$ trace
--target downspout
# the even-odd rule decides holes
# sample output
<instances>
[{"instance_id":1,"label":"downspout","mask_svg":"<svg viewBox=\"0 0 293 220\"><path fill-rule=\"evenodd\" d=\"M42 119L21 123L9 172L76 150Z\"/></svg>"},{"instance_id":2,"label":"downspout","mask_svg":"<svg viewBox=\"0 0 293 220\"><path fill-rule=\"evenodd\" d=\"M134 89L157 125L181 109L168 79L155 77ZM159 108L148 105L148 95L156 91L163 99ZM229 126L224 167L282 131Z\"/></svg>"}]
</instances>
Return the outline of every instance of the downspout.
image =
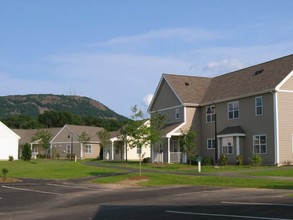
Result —
<instances>
[{"instance_id":1,"label":"downspout","mask_svg":"<svg viewBox=\"0 0 293 220\"><path fill-rule=\"evenodd\" d=\"M168 139L168 145L167 148L168 146L167 153L167 163L170 163L170 138L168 137L167 141Z\"/></svg>"},{"instance_id":2,"label":"downspout","mask_svg":"<svg viewBox=\"0 0 293 220\"><path fill-rule=\"evenodd\" d=\"M278 114L279 116L278 109L278 96L277 91L272 91L273 96L274 108L274 136L275 154L275 165L279 166L280 161L279 154L279 121Z\"/></svg>"}]
</instances>

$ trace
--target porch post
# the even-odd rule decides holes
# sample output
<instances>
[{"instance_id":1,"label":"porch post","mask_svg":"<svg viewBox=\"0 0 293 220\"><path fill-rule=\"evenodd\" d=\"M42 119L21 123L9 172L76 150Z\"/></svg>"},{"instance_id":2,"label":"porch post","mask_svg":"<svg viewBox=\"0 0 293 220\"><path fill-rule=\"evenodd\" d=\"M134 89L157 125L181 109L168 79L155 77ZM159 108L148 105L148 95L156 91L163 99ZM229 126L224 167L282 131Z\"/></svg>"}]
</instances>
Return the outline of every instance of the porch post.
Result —
<instances>
[{"instance_id":1,"label":"porch post","mask_svg":"<svg viewBox=\"0 0 293 220\"><path fill-rule=\"evenodd\" d=\"M240 139L238 135L236 138L236 156L240 155Z\"/></svg>"},{"instance_id":2,"label":"porch post","mask_svg":"<svg viewBox=\"0 0 293 220\"><path fill-rule=\"evenodd\" d=\"M83 145L84 144L80 143L80 156L82 160L83 158Z\"/></svg>"},{"instance_id":3,"label":"porch post","mask_svg":"<svg viewBox=\"0 0 293 220\"><path fill-rule=\"evenodd\" d=\"M170 163L170 138L168 138L168 144L167 148L168 146L167 153L167 163Z\"/></svg>"},{"instance_id":4,"label":"porch post","mask_svg":"<svg viewBox=\"0 0 293 220\"><path fill-rule=\"evenodd\" d=\"M112 141L111 150L111 160L114 160L114 141Z\"/></svg>"}]
</instances>

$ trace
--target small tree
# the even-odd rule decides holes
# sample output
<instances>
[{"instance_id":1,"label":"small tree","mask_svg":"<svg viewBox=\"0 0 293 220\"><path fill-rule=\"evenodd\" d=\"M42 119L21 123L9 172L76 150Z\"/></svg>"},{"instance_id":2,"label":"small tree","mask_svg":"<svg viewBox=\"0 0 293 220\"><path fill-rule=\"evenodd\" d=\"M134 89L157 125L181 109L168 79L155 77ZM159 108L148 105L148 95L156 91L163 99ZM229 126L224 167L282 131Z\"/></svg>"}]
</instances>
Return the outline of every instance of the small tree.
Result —
<instances>
[{"instance_id":1,"label":"small tree","mask_svg":"<svg viewBox=\"0 0 293 220\"><path fill-rule=\"evenodd\" d=\"M46 156L49 157L49 154L50 140L52 136L53 135L49 132L51 131L43 130L38 130L32 138L31 142L32 141L33 142L37 141L42 147L45 151L46 152Z\"/></svg>"},{"instance_id":2,"label":"small tree","mask_svg":"<svg viewBox=\"0 0 293 220\"><path fill-rule=\"evenodd\" d=\"M192 161L196 155L196 134L190 126L190 129L186 131L180 131L182 132L182 136L180 138L180 147L182 152L186 153L188 161L191 166Z\"/></svg>"},{"instance_id":3,"label":"small tree","mask_svg":"<svg viewBox=\"0 0 293 220\"><path fill-rule=\"evenodd\" d=\"M104 147L105 147L111 144L110 137L110 133L105 129L103 129L99 131L98 130L97 135L100 139L101 143L100 158L101 159L103 159L103 151Z\"/></svg>"},{"instance_id":4,"label":"small tree","mask_svg":"<svg viewBox=\"0 0 293 220\"><path fill-rule=\"evenodd\" d=\"M83 131L78 137L79 142L83 145L82 146L88 142L89 142L91 138L89 134Z\"/></svg>"},{"instance_id":5,"label":"small tree","mask_svg":"<svg viewBox=\"0 0 293 220\"><path fill-rule=\"evenodd\" d=\"M22 159L25 161L29 161L31 160L32 152L29 144L27 143L25 144L24 145L22 152Z\"/></svg>"},{"instance_id":6,"label":"small tree","mask_svg":"<svg viewBox=\"0 0 293 220\"><path fill-rule=\"evenodd\" d=\"M151 138L150 125L144 118L144 116L142 110L138 109L136 105L131 108L132 114L131 118L134 120L129 123L128 124L128 130L130 138L129 138L128 142L130 147L132 148L137 147L139 153L140 171L140 175L141 177L141 172L142 152L142 147L149 145L150 143Z\"/></svg>"},{"instance_id":7,"label":"small tree","mask_svg":"<svg viewBox=\"0 0 293 220\"><path fill-rule=\"evenodd\" d=\"M7 168L3 168L2 171L2 178L5 182L6 178L6 177L8 173L9 172Z\"/></svg>"}]
</instances>

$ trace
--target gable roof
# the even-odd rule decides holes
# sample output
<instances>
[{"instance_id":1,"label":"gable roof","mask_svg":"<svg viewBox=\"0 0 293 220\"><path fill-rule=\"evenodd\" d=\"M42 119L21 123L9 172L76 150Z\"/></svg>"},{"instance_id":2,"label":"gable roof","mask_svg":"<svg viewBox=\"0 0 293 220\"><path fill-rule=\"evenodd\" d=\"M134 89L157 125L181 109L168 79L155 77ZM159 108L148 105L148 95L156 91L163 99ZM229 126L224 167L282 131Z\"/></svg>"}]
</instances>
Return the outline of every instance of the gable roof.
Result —
<instances>
[{"instance_id":1,"label":"gable roof","mask_svg":"<svg viewBox=\"0 0 293 220\"><path fill-rule=\"evenodd\" d=\"M20 139L20 136L14 132L14 131L9 128L3 123L0 120L0 137L2 137L7 138L5 137L11 138L15 138Z\"/></svg>"},{"instance_id":2,"label":"gable roof","mask_svg":"<svg viewBox=\"0 0 293 220\"><path fill-rule=\"evenodd\" d=\"M221 101L227 99L237 98L242 96L246 96L258 94L265 92L274 91L277 86L292 72L293 68L293 54L287 56L256 65L243 69L226 74L213 78L201 102L201 103L205 103Z\"/></svg>"},{"instance_id":3,"label":"gable roof","mask_svg":"<svg viewBox=\"0 0 293 220\"><path fill-rule=\"evenodd\" d=\"M163 74L164 79L166 79L166 80L180 99L183 105L184 104L199 104L207 89L211 81L211 78L205 77L185 76L185 75Z\"/></svg>"}]
</instances>

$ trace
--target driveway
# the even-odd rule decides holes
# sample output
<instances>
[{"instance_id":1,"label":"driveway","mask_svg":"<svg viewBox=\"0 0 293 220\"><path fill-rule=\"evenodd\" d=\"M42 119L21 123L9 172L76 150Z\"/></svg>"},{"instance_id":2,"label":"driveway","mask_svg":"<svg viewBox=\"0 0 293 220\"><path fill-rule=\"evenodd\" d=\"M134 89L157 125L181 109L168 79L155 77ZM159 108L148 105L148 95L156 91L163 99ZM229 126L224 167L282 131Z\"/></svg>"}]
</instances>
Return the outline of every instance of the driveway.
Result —
<instances>
[{"instance_id":1,"label":"driveway","mask_svg":"<svg viewBox=\"0 0 293 220\"><path fill-rule=\"evenodd\" d=\"M88 183L85 178L83 181L55 181L24 179L24 182L20 183L0 184L0 219L69 219L106 219L110 220L137 219L141 220L152 219L215 219L266 219L272 220L293 219L293 198L286 196L293 191L285 190L249 189L197 186L148 187L132 187L117 185L103 185Z\"/></svg>"}]
</instances>

